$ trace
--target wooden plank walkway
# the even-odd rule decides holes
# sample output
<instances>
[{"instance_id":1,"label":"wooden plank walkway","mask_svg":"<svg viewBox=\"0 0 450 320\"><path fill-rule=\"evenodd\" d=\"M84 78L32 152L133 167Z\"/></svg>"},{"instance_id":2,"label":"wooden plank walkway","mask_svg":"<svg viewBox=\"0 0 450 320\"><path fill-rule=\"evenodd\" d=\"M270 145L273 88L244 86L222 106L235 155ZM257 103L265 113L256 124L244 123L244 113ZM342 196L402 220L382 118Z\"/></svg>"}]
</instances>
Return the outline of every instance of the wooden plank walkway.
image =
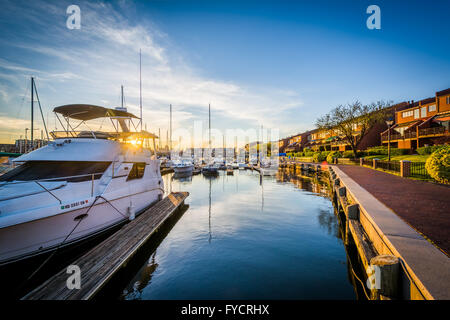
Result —
<instances>
[{"instance_id":1,"label":"wooden plank walkway","mask_svg":"<svg viewBox=\"0 0 450 320\"><path fill-rule=\"evenodd\" d=\"M138 250L164 222L168 218L173 214L184 201L190 193L187 192L176 192L169 195L141 214L134 220L128 223L115 233L72 263L72 265L77 265L81 271L81 289L67 289L66 281L70 275L66 273L67 267L22 298L22 300L87 300L93 297L112 277L117 271L127 264L130 259Z\"/></svg>"}]
</instances>

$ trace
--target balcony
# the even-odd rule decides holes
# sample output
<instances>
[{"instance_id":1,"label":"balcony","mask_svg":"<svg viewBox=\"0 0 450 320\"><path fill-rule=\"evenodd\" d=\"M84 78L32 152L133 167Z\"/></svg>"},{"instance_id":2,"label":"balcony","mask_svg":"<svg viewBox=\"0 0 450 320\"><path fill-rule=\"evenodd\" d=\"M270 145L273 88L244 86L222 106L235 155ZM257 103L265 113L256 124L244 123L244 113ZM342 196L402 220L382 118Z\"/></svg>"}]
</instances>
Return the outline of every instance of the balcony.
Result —
<instances>
[{"instance_id":1,"label":"balcony","mask_svg":"<svg viewBox=\"0 0 450 320\"><path fill-rule=\"evenodd\" d=\"M419 138L438 136L447 135L449 134L445 127L439 126L440 127L435 127L419 129L418 134L419 132ZM397 133L391 133L390 141L402 140L411 139L416 139L417 137L417 133L416 131L412 131L410 132L406 132L402 135ZM381 135L382 142L387 142L388 140L388 135L386 134L382 134L384 135Z\"/></svg>"},{"instance_id":2,"label":"balcony","mask_svg":"<svg viewBox=\"0 0 450 320\"><path fill-rule=\"evenodd\" d=\"M442 126L438 126L440 127L433 127L429 128L419 129L419 137L436 136L448 135L448 131L446 131L446 128Z\"/></svg>"},{"instance_id":3,"label":"balcony","mask_svg":"<svg viewBox=\"0 0 450 320\"><path fill-rule=\"evenodd\" d=\"M405 135L403 135L396 133L391 133L390 138L391 141L400 140L401 140L405 139L406 135L410 136L413 133L415 134L415 132L409 132L411 133L405 133ZM384 134L382 135L381 136L381 140L384 142L389 140L389 138L388 134Z\"/></svg>"}]
</instances>

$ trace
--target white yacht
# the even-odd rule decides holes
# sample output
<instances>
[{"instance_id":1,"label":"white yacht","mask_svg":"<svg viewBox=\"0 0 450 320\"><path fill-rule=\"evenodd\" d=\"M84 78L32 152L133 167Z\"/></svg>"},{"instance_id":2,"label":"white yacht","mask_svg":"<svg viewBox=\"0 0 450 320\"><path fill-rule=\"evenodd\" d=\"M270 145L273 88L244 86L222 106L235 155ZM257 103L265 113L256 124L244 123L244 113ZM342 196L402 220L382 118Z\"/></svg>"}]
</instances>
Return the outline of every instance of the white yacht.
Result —
<instances>
[{"instance_id":1,"label":"white yacht","mask_svg":"<svg viewBox=\"0 0 450 320\"><path fill-rule=\"evenodd\" d=\"M54 140L46 146L16 158L14 162L21 165L0 176L0 266L76 243L103 232L132 219L152 204L162 199L164 189L160 171L160 162L147 150L143 148L145 139L155 139L154 135L144 131L131 133L128 128L133 119L138 118L122 109L112 109L89 105L66 105L54 109L57 119L59 114L65 118L67 125L65 132L51 132ZM81 124L88 120L109 117L117 132L73 131L69 119L79 120Z\"/></svg>"},{"instance_id":2,"label":"white yacht","mask_svg":"<svg viewBox=\"0 0 450 320\"><path fill-rule=\"evenodd\" d=\"M188 175L192 175L193 169L194 171L194 166L191 160L181 160L175 162L172 167L173 167L175 173L177 174Z\"/></svg>"},{"instance_id":3,"label":"white yacht","mask_svg":"<svg viewBox=\"0 0 450 320\"><path fill-rule=\"evenodd\" d=\"M270 159L263 159L260 163L260 174L264 176L275 176L278 171L278 162L274 160Z\"/></svg>"}]
</instances>

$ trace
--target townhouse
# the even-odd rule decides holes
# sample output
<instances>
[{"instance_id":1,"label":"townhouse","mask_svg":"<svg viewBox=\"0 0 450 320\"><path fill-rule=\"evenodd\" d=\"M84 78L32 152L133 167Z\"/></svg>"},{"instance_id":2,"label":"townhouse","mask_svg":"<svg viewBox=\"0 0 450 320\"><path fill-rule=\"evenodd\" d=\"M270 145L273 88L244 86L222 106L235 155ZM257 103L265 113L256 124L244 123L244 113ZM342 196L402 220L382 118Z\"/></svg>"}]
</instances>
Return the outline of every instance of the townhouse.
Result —
<instances>
[{"instance_id":1,"label":"townhouse","mask_svg":"<svg viewBox=\"0 0 450 320\"><path fill-rule=\"evenodd\" d=\"M437 145L450 142L449 130L450 116L450 88L448 89L436 92L434 97L424 99L416 102L412 101L408 103L407 107L399 111L395 112L395 124L388 130L381 132L381 141L383 145L387 145L390 138L391 146L403 149L408 149L412 151L420 147L432 145Z\"/></svg>"}]
</instances>

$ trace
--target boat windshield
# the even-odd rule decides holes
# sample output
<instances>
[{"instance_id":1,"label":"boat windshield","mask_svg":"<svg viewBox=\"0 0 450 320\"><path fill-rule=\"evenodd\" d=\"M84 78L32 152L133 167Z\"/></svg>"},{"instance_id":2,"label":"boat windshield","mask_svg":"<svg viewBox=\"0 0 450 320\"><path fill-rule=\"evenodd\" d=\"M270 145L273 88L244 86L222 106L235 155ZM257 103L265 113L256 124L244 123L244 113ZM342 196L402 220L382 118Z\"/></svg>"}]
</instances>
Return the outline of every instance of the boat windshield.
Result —
<instances>
[{"instance_id":1,"label":"boat windshield","mask_svg":"<svg viewBox=\"0 0 450 320\"><path fill-rule=\"evenodd\" d=\"M52 180L62 180L70 182L80 182L90 180L92 179L92 174L95 174L93 179L99 179L104 171L105 171L112 162L72 161L28 161L22 165L0 176L0 181L27 181L51 179Z\"/></svg>"}]
</instances>

